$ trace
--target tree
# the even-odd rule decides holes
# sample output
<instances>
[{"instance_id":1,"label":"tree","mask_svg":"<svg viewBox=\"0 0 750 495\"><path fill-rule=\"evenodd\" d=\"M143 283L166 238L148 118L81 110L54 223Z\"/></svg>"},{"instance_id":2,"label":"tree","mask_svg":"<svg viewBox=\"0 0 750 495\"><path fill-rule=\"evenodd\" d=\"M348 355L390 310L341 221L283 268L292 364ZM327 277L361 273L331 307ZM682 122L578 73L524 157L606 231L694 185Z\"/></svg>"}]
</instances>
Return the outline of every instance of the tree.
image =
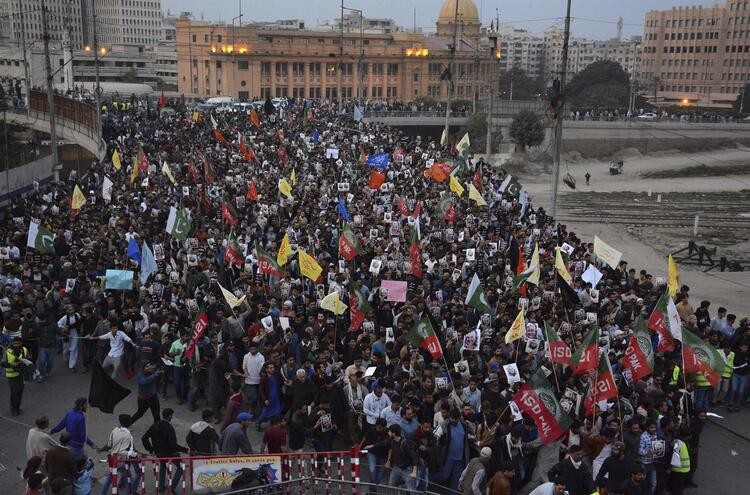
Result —
<instances>
[{"instance_id":1,"label":"tree","mask_svg":"<svg viewBox=\"0 0 750 495\"><path fill-rule=\"evenodd\" d=\"M523 152L526 147L538 146L544 141L545 131L541 121L541 117L533 112L525 110L515 115L511 123L509 130L509 134L516 144L521 146Z\"/></svg>"},{"instance_id":2,"label":"tree","mask_svg":"<svg viewBox=\"0 0 750 495\"><path fill-rule=\"evenodd\" d=\"M462 136L468 131L471 145L469 150L474 153L484 153L486 150L486 143L487 121L486 114L472 114L467 120L466 124L460 131L458 135ZM492 150L497 150L502 139L502 133L499 128L492 129L491 140L491 146Z\"/></svg>"},{"instance_id":3,"label":"tree","mask_svg":"<svg viewBox=\"0 0 750 495\"><path fill-rule=\"evenodd\" d=\"M595 62L589 65L582 71L574 76L564 89L565 99L575 108L595 108L604 109L627 108L629 103L630 89L630 81L628 75L619 63L605 60Z\"/></svg>"},{"instance_id":4,"label":"tree","mask_svg":"<svg viewBox=\"0 0 750 495\"><path fill-rule=\"evenodd\" d=\"M514 67L507 71L500 74L499 85L499 91L502 99L510 99L511 95L511 87L513 100L530 100L535 98L542 92L543 88L542 82L530 78L523 69Z\"/></svg>"}]
</instances>

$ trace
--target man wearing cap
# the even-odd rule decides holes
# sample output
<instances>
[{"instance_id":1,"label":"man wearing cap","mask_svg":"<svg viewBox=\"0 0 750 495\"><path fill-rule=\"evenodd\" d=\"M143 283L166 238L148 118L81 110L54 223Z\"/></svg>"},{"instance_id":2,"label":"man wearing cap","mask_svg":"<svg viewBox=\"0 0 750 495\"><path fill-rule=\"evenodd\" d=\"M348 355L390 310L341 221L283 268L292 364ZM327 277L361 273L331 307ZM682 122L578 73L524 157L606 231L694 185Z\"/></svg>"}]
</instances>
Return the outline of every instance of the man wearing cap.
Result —
<instances>
[{"instance_id":1,"label":"man wearing cap","mask_svg":"<svg viewBox=\"0 0 750 495\"><path fill-rule=\"evenodd\" d=\"M224 455L235 455L241 452L245 454L253 454L253 450L247 435L247 429L251 422L252 416L246 412L242 412L237 417L237 421L229 425L222 433L219 440L220 449L220 453Z\"/></svg>"},{"instance_id":2,"label":"man wearing cap","mask_svg":"<svg viewBox=\"0 0 750 495\"><path fill-rule=\"evenodd\" d=\"M483 447L480 451L480 456L471 459L461 474L458 483L458 490L465 495L484 495L487 487L486 474L486 467L492 455L492 450L488 447Z\"/></svg>"},{"instance_id":3,"label":"man wearing cap","mask_svg":"<svg viewBox=\"0 0 750 495\"><path fill-rule=\"evenodd\" d=\"M22 339L19 335L12 339L11 345L4 351L2 359L2 367L5 368L5 374L10 387L10 394L11 416L18 416L22 412L20 408L24 389L24 380L22 370L24 364L24 360L28 361L30 358L30 353L22 344Z\"/></svg>"}]
</instances>

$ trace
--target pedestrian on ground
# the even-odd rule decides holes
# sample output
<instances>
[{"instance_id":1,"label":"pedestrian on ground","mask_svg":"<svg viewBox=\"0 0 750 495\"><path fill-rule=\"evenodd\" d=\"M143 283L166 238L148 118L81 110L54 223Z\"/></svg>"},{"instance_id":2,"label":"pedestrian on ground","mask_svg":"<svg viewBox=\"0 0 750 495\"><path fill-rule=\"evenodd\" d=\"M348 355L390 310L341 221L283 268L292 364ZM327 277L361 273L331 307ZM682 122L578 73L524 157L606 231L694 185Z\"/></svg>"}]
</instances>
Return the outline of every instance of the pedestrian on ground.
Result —
<instances>
[{"instance_id":1,"label":"pedestrian on ground","mask_svg":"<svg viewBox=\"0 0 750 495\"><path fill-rule=\"evenodd\" d=\"M147 363L139 373L137 378L138 384L138 396L137 400L138 408L136 412L132 415L130 424L133 424L144 415L146 411L150 409L154 423L159 420L160 410L160 404L158 396L158 378L163 375L163 369L156 370L155 364Z\"/></svg>"},{"instance_id":2,"label":"pedestrian on ground","mask_svg":"<svg viewBox=\"0 0 750 495\"><path fill-rule=\"evenodd\" d=\"M30 357L29 351L22 345L22 339L19 335L12 339L11 345L4 351L1 363L2 367L5 368L5 374L9 384L10 390L10 396L11 416L18 416L22 414L21 405L24 389L24 382L23 371L24 363L29 361Z\"/></svg>"},{"instance_id":3,"label":"pedestrian on ground","mask_svg":"<svg viewBox=\"0 0 750 495\"><path fill-rule=\"evenodd\" d=\"M492 455L492 449L489 447L482 447L479 457L472 458L462 472L458 484L459 491L464 495L484 495L487 489L487 482L486 469Z\"/></svg>"},{"instance_id":4,"label":"pedestrian on ground","mask_svg":"<svg viewBox=\"0 0 750 495\"><path fill-rule=\"evenodd\" d=\"M213 455L218 451L219 445L219 437L213 426L214 419L213 412L209 409L205 409L202 413L202 420L192 424L186 438L186 442L190 451L190 455Z\"/></svg>"},{"instance_id":5,"label":"pedestrian on ground","mask_svg":"<svg viewBox=\"0 0 750 495\"><path fill-rule=\"evenodd\" d=\"M44 463L45 471L49 480L63 479L72 484L78 471L76 460L70 448L72 436L67 430L60 435L60 447L54 447L48 450Z\"/></svg>"},{"instance_id":6,"label":"pedestrian on ground","mask_svg":"<svg viewBox=\"0 0 750 495\"><path fill-rule=\"evenodd\" d=\"M130 415L125 414L121 414L118 418L119 425L112 430L108 439L107 444L99 450L108 452L108 462L117 462L118 470L118 481L120 487L124 486L128 479L130 480L129 487L131 493L136 493L139 487L141 472L139 463L135 461L137 454L135 450L134 440L129 428L133 424ZM101 493L107 495L110 493L111 483L111 476L105 476Z\"/></svg>"},{"instance_id":7,"label":"pedestrian on ground","mask_svg":"<svg viewBox=\"0 0 750 495\"><path fill-rule=\"evenodd\" d=\"M146 432L141 439L144 446L148 452L162 459L169 459L160 461L158 486L160 492L164 492L167 488L167 463L170 462L174 465L174 473L170 485L173 493L175 492L182 476L182 471L179 458L181 452L188 452L187 448L182 446L177 443L176 434L174 428L171 423L174 411L170 408L165 408L162 412L162 420L155 422Z\"/></svg>"},{"instance_id":8,"label":"pedestrian on ground","mask_svg":"<svg viewBox=\"0 0 750 495\"><path fill-rule=\"evenodd\" d=\"M27 437L26 448L26 453L27 459L37 456L44 460L47 451L51 448L61 446L48 432L49 426L49 420L47 416L41 416L35 420L36 427L30 429Z\"/></svg>"},{"instance_id":9,"label":"pedestrian on ground","mask_svg":"<svg viewBox=\"0 0 750 495\"><path fill-rule=\"evenodd\" d=\"M54 434L65 429L71 436L70 449L76 460L85 458L85 445L89 445L92 448L96 449L94 442L87 436L86 417L86 413L88 406L88 400L82 397L75 400L73 410L72 408L50 432Z\"/></svg>"},{"instance_id":10,"label":"pedestrian on ground","mask_svg":"<svg viewBox=\"0 0 750 495\"><path fill-rule=\"evenodd\" d=\"M242 412L237 417L237 421L231 424L225 428L220 437L219 443L220 447L220 453L224 455L235 455L241 452L245 454L254 454L253 450L247 435L247 429L251 422L252 416L246 412Z\"/></svg>"}]
</instances>

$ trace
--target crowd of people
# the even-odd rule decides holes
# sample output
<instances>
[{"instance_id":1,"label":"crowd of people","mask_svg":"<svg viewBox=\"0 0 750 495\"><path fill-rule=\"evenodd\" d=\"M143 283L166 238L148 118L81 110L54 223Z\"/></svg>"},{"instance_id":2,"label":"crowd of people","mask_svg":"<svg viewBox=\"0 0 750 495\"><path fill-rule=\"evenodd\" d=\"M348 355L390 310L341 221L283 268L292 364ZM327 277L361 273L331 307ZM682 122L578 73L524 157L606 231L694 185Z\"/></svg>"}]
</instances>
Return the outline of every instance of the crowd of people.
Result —
<instances>
[{"instance_id":1,"label":"crowd of people","mask_svg":"<svg viewBox=\"0 0 750 495\"><path fill-rule=\"evenodd\" d=\"M629 267L626 261L610 267L594 252L594 245L551 218L502 168L467 155L463 143L408 136L396 129L339 114L333 104L298 101L278 110L268 101L262 112L213 114L159 112L157 108L110 109L103 119L108 158L80 176L11 200L1 232L9 247L2 262L3 367L10 386L11 414L22 417L25 386L31 379L43 383L53 374L106 372L120 384L138 391L136 412L118 410L117 424L102 449L121 461L119 481L138 487L137 453L169 459L186 454L214 455L342 450L359 444L367 461L365 481L410 489L498 495L680 494L694 484L707 409L723 403L733 412L747 402L748 323L705 301L694 310L687 285L679 287L675 299L683 329L721 349L727 365L715 390L702 374L683 370L679 340L670 352L656 352L652 372L636 381L625 366L626 350L641 317L648 319L668 287L660 275ZM87 449L99 448L86 435L87 398L81 398L52 430L48 417L39 417L27 443L26 493L91 493L94 479ZM597 375L551 362L548 328L560 337L569 352L579 350L596 327L595 344L613 372L618 394L588 408L589 387ZM512 399L542 371L563 411L555 413L563 433L554 438ZM178 439L171 423L175 410L161 407L166 397L186 405L196 418L186 439ZM107 270L133 270L132 290L108 289ZM176 489L183 474L177 461L171 469L160 469L159 490ZM137 421L153 422L138 442L128 429ZM250 429L264 432L262 445L250 445ZM538 280L519 283L528 268L537 269ZM559 257L572 283L563 291ZM602 277L593 283L584 274L593 266ZM108 476L100 492L110 493Z\"/></svg>"}]
</instances>

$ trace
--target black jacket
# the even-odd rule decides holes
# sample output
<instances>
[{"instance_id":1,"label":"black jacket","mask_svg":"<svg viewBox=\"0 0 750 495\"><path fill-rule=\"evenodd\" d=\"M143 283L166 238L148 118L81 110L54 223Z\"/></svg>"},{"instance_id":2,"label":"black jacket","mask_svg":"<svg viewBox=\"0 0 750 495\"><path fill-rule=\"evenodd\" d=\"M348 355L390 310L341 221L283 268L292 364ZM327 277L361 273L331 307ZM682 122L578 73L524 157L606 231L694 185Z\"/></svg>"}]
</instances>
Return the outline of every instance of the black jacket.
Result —
<instances>
[{"instance_id":1,"label":"black jacket","mask_svg":"<svg viewBox=\"0 0 750 495\"><path fill-rule=\"evenodd\" d=\"M600 486L611 483L619 484L627 480L629 480L631 471L634 466L635 462L627 457L621 459L617 456L611 455L603 463L598 473L595 485Z\"/></svg>"},{"instance_id":2,"label":"black jacket","mask_svg":"<svg viewBox=\"0 0 750 495\"><path fill-rule=\"evenodd\" d=\"M175 430L171 424L165 420L161 420L154 423L146 432L142 437L142 441L145 448L150 452L154 452L157 457L170 457L177 456L179 452L187 452L188 449L182 446L177 443Z\"/></svg>"},{"instance_id":3,"label":"black jacket","mask_svg":"<svg viewBox=\"0 0 750 495\"><path fill-rule=\"evenodd\" d=\"M589 495L595 491L591 471L583 462L577 470L568 457L554 466L548 473L550 479L560 476L565 480L566 489L570 495Z\"/></svg>"},{"instance_id":4,"label":"black jacket","mask_svg":"<svg viewBox=\"0 0 750 495\"><path fill-rule=\"evenodd\" d=\"M202 455L214 454L218 451L217 447L219 443L219 437L214 428L208 423L204 421L199 421L192 425L186 437L186 442L190 450Z\"/></svg>"}]
</instances>

